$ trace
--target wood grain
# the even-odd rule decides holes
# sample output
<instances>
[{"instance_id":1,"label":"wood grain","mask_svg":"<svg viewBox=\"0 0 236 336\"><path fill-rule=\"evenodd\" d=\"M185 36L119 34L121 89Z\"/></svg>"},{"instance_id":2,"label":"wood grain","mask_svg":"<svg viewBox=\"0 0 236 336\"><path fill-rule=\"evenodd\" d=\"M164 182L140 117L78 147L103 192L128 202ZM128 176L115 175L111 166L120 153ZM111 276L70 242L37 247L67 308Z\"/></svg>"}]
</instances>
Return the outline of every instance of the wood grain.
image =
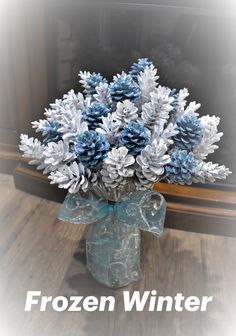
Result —
<instances>
[{"instance_id":1,"label":"wood grain","mask_svg":"<svg viewBox=\"0 0 236 336\"><path fill-rule=\"evenodd\" d=\"M222 191L217 191L214 189L193 187L185 185L186 186L176 185L171 185L171 189L168 184L164 183L159 183L155 185L155 190L156 190L167 195L178 197L182 197L190 199L199 200L207 202L211 201L217 203L217 204L222 203L229 204L235 206L236 204L236 196L235 192L226 191L220 190Z\"/></svg>"},{"instance_id":2,"label":"wood grain","mask_svg":"<svg viewBox=\"0 0 236 336\"><path fill-rule=\"evenodd\" d=\"M84 239L87 226L62 223L56 219L59 204L36 197L15 189L11 176L0 175L0 268L1 272L0 289L0 336L63 336L67 335L86 336L124 336L128 335L147 336L219 336L235 336L236 282L236 238L190 233L166 228L160 240L147 233L142 233L142 254L143 276L141 281L124 288L128 291L157 289L159 295L174 295L179 292L186 296L195 295L199 297L205 295L215 297L207 312L147 312L124 312L122 302L123 289L113 290L105 288L97 283L86 270L83 238ZM41 290L44 295L61 296L79 295L88 296L115 295L117 304L115 312L97 312L57 313L49 309L47 312L38 312L36 308L31 312L24 312L25 297L28 290Z\"/></svg>"}]
</instances>

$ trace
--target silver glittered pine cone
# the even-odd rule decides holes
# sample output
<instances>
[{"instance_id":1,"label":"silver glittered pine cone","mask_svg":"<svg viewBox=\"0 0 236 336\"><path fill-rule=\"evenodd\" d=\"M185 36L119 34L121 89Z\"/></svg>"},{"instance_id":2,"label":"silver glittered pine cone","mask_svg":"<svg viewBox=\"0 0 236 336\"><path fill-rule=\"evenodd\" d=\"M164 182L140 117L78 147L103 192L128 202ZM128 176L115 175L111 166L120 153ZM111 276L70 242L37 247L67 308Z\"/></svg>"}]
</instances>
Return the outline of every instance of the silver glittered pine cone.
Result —
<instances>
[{"instance_id":1,"label":"silver glittered pine cone","mask_svg":"<svg viewBox=\"0 0 236 336\"><path fill-rule=\"evenodd\" d=\"M193 182L198 183L204 183L209 182L213 183L217 179L226 179L229 174L230 176L231 172L231 171L223 165L216 164L211 162L208 162L200 161L197 167L193 178Z\"/></svg>"},{"instance_id":2,"label":"silver glittered pine cone","mask_svg":"<svg viewBox=\"0 0 236 336\"><path fill-rule=\"evenodd\" d=\"M64 140L73 142L76 137L80 134L88 130L88 126L86 122L83 119L82 111L72 108L66 107L63 111L60 116L60 120L61 126L58 130L63 133L62 137Z\"/></svg>"},{"instance_id":3,"label":"silver glittered pine cone","mask_svg":"<svg viewBox=\"0 0 236 336\"><path fill-rule=\"evenodd\" d=\"M157 182L162 176L164 172L164 166L170 162L170 157L167 153L168 147L166 143L161 139L158 143L156 139L152 141L151 145L147 145L142 151L141 153L136 159L137 164L141 167L141 170L142 174L148 181L153 182Z\"/></svg>"},{"instance_id":4,"label":"silver glittered pine cone","mask_svg":"<svg viewBox=\"0 0 236 336\"><path fill-rule=\"evenodd\" d=\"M204 160L208 155L212 153L217 149L219 148L219 146L215 144L220 140L223 135L223 133L222 132L218 132L218 126L220 121L220 117L212 116L207 115L200 118L203 129L202 130L202 138L200 142L197 147L193 149L194 155L195 157L200 160Z\"/></svg>"},{"instance_id":5,"label":"silver glittered pine cone","mask_svg":"<svg viewBox=\"0 0 236 336\"><path fill-rule=\"evenodd\" d=\"M142 168L138 165L136 165L135 168L135 176L134 183L137 190L145 190L152 189L153 186L155 182L150 181L143 175Z\"/></svg>"},{"instance_id":6,"label":"silver glittered pine cone","mask_svg":"<svg viewBox=\"0 0 236 336\"><path fill-rule=\"evenodd\" d=\"M107 106L110 106L112 102L110 95L109 88L109 87L108 83L101 82L96 88L95 87L96 92L93 96L97 102L101 103Z\"/></svg>"},{"instance_id":7,"label":"silver glittered pine cone","mask_svg":"<svg viewBox=\"0 0 236 336\"><path fill-rule=\"evenodd\" d=\"M125 147L121 147L117 148L113 148L108 154L107 158L104 159L104 163L103 167L101 171L102 179L103 182L107 188L122 188L126 183L128 178L132 177L134 173L134 169L130 167L134 164L135 160L133 156L128 153L128 149Z\"/></svg>"},{"instance_id":8,"label":"silver glittered pine cone","mask_svg":"<svg viewBox=\"0 0 236 336\"><path fill-rule=\"evenodd\" d=\"M157 70L154 66L153 64L150 65L145 67L143 71L137 76L138 81L141 92L141 99L143 103L150 101L150 94L155 90L158 85L157 81L159 77L157 74Z\"/></svg>"},{"instance_id":9,"label":"silver glittered pine cone","mask_svg":"<svg viewBox=\"0 0 236 336\"><path fill-rule=\"evenodd\" d=\"M110 144L113 145L117 142L118 138L118 131L121 126L121 121L115 119L114 113L108 113L108 115L106 117L102 116L102 123L100 123L98 128L96 128L96 132L105 136Z\"/></svg>"},{"instance_id":10,"label":"silver glittered pine cone","mask_svg":"<svg viewBox=\"0 0 236 336\"><path fill-rule=\"evenodd\" d=\"M143 104L142 109L141 118L145 126L151 130L157 125L162 124L166 124L169 118L170 113L173 109L172 102L173 104L174 98L170 96L170 89L159 85L157 89L156 89L150 93L151 101Z\"/></svg>"},{"instance_id":11,"label":"silver glittered pine cone","mask_svg":"<svg viewBox=\"0 0 236 336\"><path fill-rule=\"evenodd\" d=\"M24 153L23 156L31 159L29 162L30 165L36 165L38 170L43 170L43 173L48 174L51 170L51 165L49 164L50 165L45 164L45 154L44 156L45 145L44 145L36 138L30 137L29 139L29 135L21 134L21 141L19 147L20 150Z\"/></svg>"},{"instance_id":12,"label":"silver glittered pine cone","mask_svg":"<svg viewBox=\"0 0 236 336\"><path fill-rule=\"evenodd\" d=\"M48 143L48 144L45 148L43 153L45 157L44 161L46 165L50 165L56 168L59 165L63 163L69 162L75 159L75 155L74 150L70 151L70 146L68 142L60 140L58 143L52 142Z\"/></svg>"},{"instance_id":13,"label":"silver glittered pine cone","mask_svg":"<svg viewBox=\"0 0 236 336\"><path fill-rule=\"evenodd\" d=\"M133 120L136 120L138 117L138 112L137 114L138 108L129 100L127 99L122 102L118 102L117 105L116 111L114 113L114 117L118 120L122 122L123 124Z\"/></svg>"},{"instance_id":14,"label":"silver glittered pine cone","mask_svg":"<svg viewBox=\"0 0 236 336\"><path fill-rule=\"evenodd\" d=\"M177 134L178 134L177 125L172 123L169 123L164 129L164 123L162 122L155 126L152 133L152 139L155 140L160 141L161 138L167 146L168 147L174 143L173 137Z\"/></svg>"},{"instance_id":15,"label":"silver glittered pine cone","mask_svg":"<svg viewBox=\"0 0 236 336\"><path fill-rule=\"evenodd\" d=\"M82 110L86 108L89 103L90 105L90 100L89 98L85 98L82 93L75 93L73 89L68 92L68 93L63 95L63 103L71 107L71 108L75 108L77 110Z\"/></svg>"},{"instance_id":16,"label":"silver glittered pine cone","mask_svg":"<svg viewBox=\"0 0 236 336\"><path fill-rule=\"evenodd\" d=\"M88 190L90 185L94 186L97 182L97 175L89 169L84 167L82 163L78 163L75 161L68 165L66 164L58 168L55 172L51 172L48 178L51 180L50 184L58 184L58 188L68 189L70 193L76 193L81 189L85 192Z\"/></svg>"}]
</instances>

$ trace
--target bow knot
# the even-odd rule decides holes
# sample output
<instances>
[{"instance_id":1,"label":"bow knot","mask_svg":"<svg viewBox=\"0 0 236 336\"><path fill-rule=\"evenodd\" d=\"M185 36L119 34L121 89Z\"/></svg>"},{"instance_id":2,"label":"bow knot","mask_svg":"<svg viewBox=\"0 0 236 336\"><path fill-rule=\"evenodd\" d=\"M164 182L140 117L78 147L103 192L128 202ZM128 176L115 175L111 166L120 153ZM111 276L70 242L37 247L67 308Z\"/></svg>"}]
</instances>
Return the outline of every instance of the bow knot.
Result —
<instances>
[{"instance_id":1,"label":"bow knot","mask_svg":"<svg viewBox=\"0 0 236 336\"><path fill-rule=\"evenodd\" d=\"M93 224L113 214L115 218L119 218L119 223L122 222L131 227L151 232L158 236L163 232L163 229L165 217L166 203L164 197L159 193L151 191L142 191L130 193L124 196L116 202L114 203L100 197L91 191L85 193L83 192L74 194L68 193L60 209L58 218L62 220L77 224Z\"/></svg>"}]
</instances>

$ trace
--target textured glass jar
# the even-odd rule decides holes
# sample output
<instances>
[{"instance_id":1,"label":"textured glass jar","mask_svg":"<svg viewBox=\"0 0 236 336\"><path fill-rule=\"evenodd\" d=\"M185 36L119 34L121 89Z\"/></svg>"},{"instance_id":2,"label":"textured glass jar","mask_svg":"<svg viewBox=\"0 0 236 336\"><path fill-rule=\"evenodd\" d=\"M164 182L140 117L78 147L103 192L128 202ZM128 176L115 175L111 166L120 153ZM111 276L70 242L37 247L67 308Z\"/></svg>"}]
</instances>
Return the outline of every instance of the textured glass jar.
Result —
<instances>
[{"instance_id":1,"label":"textured glass jar","mask_svg":"<svg viewBox=\"0 0 236 336\"><path fill-rule=\"evenodd\" d=\"M91 224L86 241L87 267L95 279L108 287L119 288L139 279L141 275L140 262L140 230L150 231L158 237L163 231L166 209L166 202L162 195L156 192L148 191L131 192L122 196L115 202L108 201L93 191L84 193L68 194L61 207L58 218L62 220L77 224Z\"/></svg>"}]
</instances>

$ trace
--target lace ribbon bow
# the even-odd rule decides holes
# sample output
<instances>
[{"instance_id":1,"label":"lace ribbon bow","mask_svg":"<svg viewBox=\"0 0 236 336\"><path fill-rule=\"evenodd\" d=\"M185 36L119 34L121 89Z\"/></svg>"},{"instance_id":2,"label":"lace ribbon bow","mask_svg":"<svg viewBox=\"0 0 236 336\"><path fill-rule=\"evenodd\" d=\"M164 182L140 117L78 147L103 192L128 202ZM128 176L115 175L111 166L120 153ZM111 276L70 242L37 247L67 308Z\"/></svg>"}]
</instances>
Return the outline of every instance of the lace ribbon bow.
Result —
<instances>
[{"instance_id":1,"label":"lace ribbon bow","mask_svg":"<svg viewBox=\"0 0 236 336\"><path fill-rule=\"evenodd\" d=\"M119 220L119 223L122 222L134 228L151 232L159 237L163 230L165 216L166 204L163 196L157 192L149 191L141 191L128 194L122 197L119 201L112 203L100 197L93 192L90 191L85 193L81 192L76 194L72 194L68 193L60 209L58 218L61 220L76 224L93 224L112 215Z\"/></svg>"}]
</instances>

